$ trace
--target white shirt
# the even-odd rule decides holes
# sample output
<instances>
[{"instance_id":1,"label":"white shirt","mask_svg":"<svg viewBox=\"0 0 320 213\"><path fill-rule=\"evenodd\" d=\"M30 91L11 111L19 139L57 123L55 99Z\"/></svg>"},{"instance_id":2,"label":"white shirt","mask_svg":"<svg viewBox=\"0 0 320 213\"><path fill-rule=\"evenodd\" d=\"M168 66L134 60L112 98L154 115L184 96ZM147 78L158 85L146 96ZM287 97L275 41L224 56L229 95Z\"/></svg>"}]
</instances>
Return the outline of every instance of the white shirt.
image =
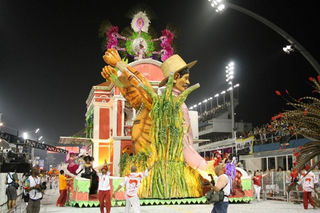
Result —
<instances>
[{"instance_id":1,"label":"white shirt","mask_svg":"<svg viewBox=\"0 0 320 213\"><path fill-rule=\"evenodd\" d=\"M142 180L142 179L148 175L148 170L144 171L146 172L135 173L131 173L125 177L125 179L121 184L121 186L126 186L126 194L129 198L137 196L137 193Z\"/></svg>"},{"instance_id":2,"label":"white shirt","mask_svg":"<svg viewBox=\"0 0 320 213\"><path fill-rule=\"evenodd\" d=\"M107 174L101 174L97 175L99 176L99 185L98 190L101 191L105 191L110 190L110 172L105 173Z\"/></svg>"},{"instance_id":3,"label":"white shirt","mask_svg":"<svg viewBox=\"0 0 320 213\"><path fill-rule=\"evenodd\" d=\"M227 185L223 187L225 188L223 188L224 194L225 196L223 201L226 202L228 202L228 197L225 197L230 195L230 192L231 190L229 177L225 174L223 174L219 176L215 184L215 186L217 186L217 182L218 184L220 178L223 176L225 176L225 177L227 180Z\"/></svg>"},{"instance_id":4,"label":"white shirt","mask_svg":"<svg viewBox=\"0 0 320 213\"><path fill-rule=\"evenodd\" d=\"M13 182L13 178L12 180L14 174L16 174L14 172L10 172L7 176L7 184L8 182L7 186L8 186ZM12 177L12 178L11 179L11 177Z\"/></svg>"},{"instance_id":5,"label":"white shirt","mask_svg":"<svg viewBox=\"0 0 320 213\"><path fill-rule=\"evenodd\" d=\"M298 184L302 184L303 191L310 192L312 192L314 189L314 184L318 181L313 172L312 171L310 172L305 176L301 176L300 181L299 179Z\"/></svg>"},{"instance_id":6,"label":"white shirt","mask_svg":"<svg viewBox=\"0 0 320 213\"><path fill-rule=\"evenodd\" d=\"M42 198L42 193L39 191L35 189L31 189L33 190L29 191L29 195L30 199L34 200L38 200ZM38 184L41 184L41 181L39 176L35 177L29 176L28 180L29 182L29 187L32 188L30 187L34 187Z\"/></svg>"}]
</instances>

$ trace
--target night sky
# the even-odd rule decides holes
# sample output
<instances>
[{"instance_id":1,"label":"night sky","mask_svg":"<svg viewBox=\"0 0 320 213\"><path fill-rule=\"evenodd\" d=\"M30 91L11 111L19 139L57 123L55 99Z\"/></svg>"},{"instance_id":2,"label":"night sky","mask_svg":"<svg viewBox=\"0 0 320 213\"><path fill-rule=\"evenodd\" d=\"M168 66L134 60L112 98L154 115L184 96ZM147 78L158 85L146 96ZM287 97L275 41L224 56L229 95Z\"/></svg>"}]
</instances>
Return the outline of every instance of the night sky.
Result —
<instances>
[{"instance_id":1,"label":"night sky","mask_svg":"<svg viewBox=\"0 0 320 213\"><path fill-rule=\"evenodd\" d=\"M217 15L207 0L133 1L129 3L122 1L73 1L32 1L0 0L0 110L3 114L3 120L7 126L24 131L30 131L39 127L47 142L54 143L58 141L59 136L69 136L83 128L85 123L86 101L91 87L104 81L99 73L104 65L102 58L101 40L97 34L102 21L108 20L119 26L120 31L132 21L126 16L138 5L153 9L154 16L151 20L151 26L158 34L169 23L174 24L180 31L177 41L179 53L187 62L197 58L198 64L191 70L191 83L200 83L201 88L191 94L186 103L192 105L227 88L225 81L225 65L232 60L236 65L235 83L240 83L240 105L236 110L238 119L252 122L256 125L268 122L273 115L278 113L286 108L285 103L281 98L275 95L274 90L287 90L296 97L311 94L311 89L308 77L318 75L300 53L286 54L282 51L282 47L288 44L283 38L269 28L247 16L228 8L223 14ZM320 33L315 31L319 25L319 14L314 5L316 1L308 1L308 4L297 1L281 0L233 0L232 2L255 12L276 24L296 39L319 61L319 43Z\"/></svg>"}]
</instances>

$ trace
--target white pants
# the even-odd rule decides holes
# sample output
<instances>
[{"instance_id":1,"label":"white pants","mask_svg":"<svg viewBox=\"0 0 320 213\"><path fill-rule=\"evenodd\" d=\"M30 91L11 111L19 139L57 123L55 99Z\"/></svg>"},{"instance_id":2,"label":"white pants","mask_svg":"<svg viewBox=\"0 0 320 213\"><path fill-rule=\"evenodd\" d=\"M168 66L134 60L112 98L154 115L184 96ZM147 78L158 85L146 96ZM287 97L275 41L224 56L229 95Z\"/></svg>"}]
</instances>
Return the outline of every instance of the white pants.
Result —
<instances>
[{"instance_id":1,"label":"white pants","mask_svg":"<svg viewBox=\"0 0 320 213\"><path fill-rule=\"evenodd\" d=\"M127 194L126 197L126 202L125 213L129 213L132 205L133 211L135 213L140 213L140 201L138 196L132 197L131 198L127 197Z\"/></svg>"},{"instance_id":2,"label":"white pants","mask_svg":"<svg viewBox=\"0 0 320 213\"><path fill-rule=\"evenodd\" d=\"M260 200L260 196L261 186L255 185L254 184L255 196L256 197L259 202Z\"/></svg>"}]
</instances>

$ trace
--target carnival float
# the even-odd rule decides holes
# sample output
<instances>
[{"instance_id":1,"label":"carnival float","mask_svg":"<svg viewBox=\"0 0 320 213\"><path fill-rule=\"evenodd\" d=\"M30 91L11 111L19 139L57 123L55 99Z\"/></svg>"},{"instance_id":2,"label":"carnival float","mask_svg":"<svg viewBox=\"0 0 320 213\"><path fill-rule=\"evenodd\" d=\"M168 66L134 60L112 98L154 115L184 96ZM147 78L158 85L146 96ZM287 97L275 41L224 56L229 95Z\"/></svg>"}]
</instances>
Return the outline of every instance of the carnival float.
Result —
<instances>
[{"instance_id":1,"label":"carnival float","mask_svg":"<svg viewBox=\"0 0 320 213\"><path fill-rule=\"evenodd\" d=\"M199 155L193 147L194 138L192 130L190 112L184 102L189 94L199 87L199 83L189 87L189 75L192 71L191 69L197 62L186 63L180 56L175 54L172 46L174 38L174 32L168 28L161 31L161 36L157 38L152 36L148 32L151 23L145 12L140 11L134 15L131 24L132 33L120 33L118 27L110 25L102 29L107 39L106 50L103 58L107 65L102 70L101 74L106 81L92 88L87 103L87 125L86 134L91 147L89 151L85 147L80 155L69 153L67 159L67 174L75 178L69 183L68 204L72 206L86 207L98 206L99 202L96 195L96 172L94 168L106 162L111 163L112 185L111 190L115 189L122 181L122 177L130 173L130 165L135 165L139 171L143 171L157 160L157 163L154 168L142 182L138 194L141 200L141 204L187 204L206 203L206 187L211 179L209 175L214 175L214 167L220 163L224 163L226 171L234 189L229 202L250 202L253 198L251 179L244 170L235 167L235 161L228 158L216 158L211 161L207 161ZM119 191L116 195L116 200L112 200L112 206L118 206L125 205L124 191ZM128 63L129 59L134 61ZM81 163L76 163L79 159Z\"/></svg>"}]
</instances>

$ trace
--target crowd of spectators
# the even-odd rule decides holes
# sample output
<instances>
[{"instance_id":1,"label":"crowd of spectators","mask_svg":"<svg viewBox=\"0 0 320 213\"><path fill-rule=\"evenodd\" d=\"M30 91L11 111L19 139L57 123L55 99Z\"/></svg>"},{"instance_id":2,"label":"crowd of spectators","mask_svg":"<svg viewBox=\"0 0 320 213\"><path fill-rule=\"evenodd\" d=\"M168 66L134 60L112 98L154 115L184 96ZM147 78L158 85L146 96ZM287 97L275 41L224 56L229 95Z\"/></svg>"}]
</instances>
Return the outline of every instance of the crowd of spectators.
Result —
<instances>
[{"instance_id":1,"label":"crowd of spectators","mask_svg":"<svg viewBox=\"0 0 320 213\"><path fill-rule=\"evenodd\" d=\"M200 113L199 117L199 121L206 121L217 117L228 110L229 109L230 109L231 102L227 102L221 105L216 105L218 106L211 108L213 109L205 110L204 112Z\"/></svg>"},{"instance_id":2,"label":"crowd of spectators","mask_svg":"<svg viewBox=\"0 0 320 213\"><path fill-rule=\"evenodd\" d=\"M278 142L282 143L286 143L293 137L297 137L295 126L287 124L280 120L274 119L269 123L265 124L256 127L249 131L245 132L237 132L237 138L244 138L252 136L256 137L255 138L255 144L262 144ZM199 114L199 119L200 123L204 122L217 117L228 110L230 107L230 101L225 103L217 106L203 112ZM217 141L224 140L230 138L230 135L219 135L209 139L212 141ZM201 124L200 127L201 129Z\"/></svg>"},{"instance_id":3,"label":"crowd of spectators","mask_svg":"<svg viewBox=\"0 0 320 213\"><path fill-rule=\"evenodd\" d=\"M278 142L282 143L286 143L293 137L297 137L296 130L296 128L292 125L287 124L283 122L280 120L274 120L271 122L255 128L246 133L239 133L238 137L247 137L254 136L255 138L255 144L261 144Z\"/></svg>"}]
</instances>

